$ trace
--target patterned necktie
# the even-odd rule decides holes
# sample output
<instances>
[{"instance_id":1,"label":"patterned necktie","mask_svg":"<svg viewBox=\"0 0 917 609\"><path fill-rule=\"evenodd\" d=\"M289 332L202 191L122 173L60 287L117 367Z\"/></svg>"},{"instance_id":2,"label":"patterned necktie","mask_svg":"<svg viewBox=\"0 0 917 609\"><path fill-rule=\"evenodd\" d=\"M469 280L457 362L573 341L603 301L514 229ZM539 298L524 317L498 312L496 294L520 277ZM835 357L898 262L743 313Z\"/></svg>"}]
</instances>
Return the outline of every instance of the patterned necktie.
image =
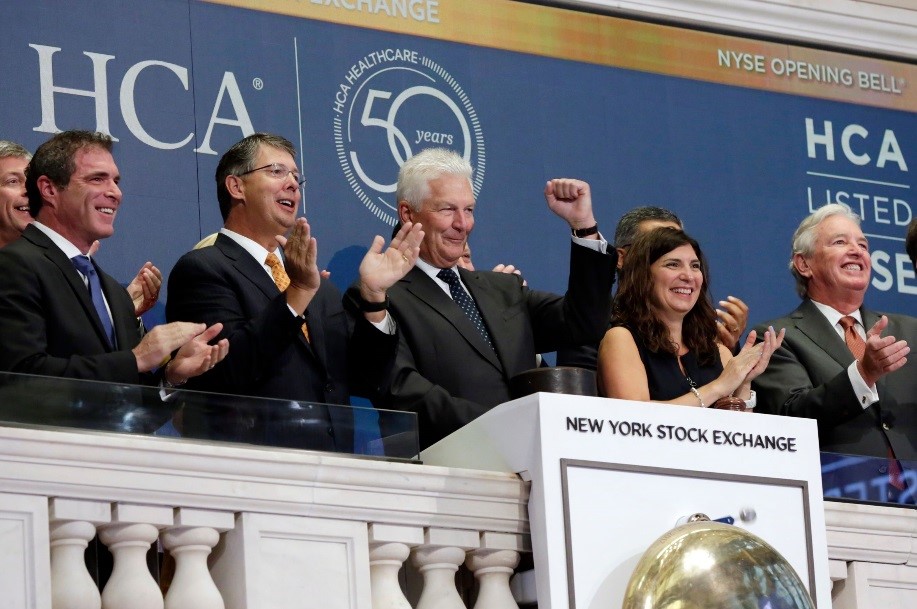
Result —
<instances>
[{"instance_id":1,"label":"patterned necktie","mask_svg":"<svg viewBox=\"0 0 917 609\"><path fill-rule=\"evenodd\" d=\"M442 269L437 273L437 277L449 285L450 293L454 301L461 309L480 333L482 337L489 346L494 349L493 343L476 305L469 295L465 291L460 284L459 279L454 270L450 269Z\"/></svg>"},{"instance_id":2,"label":"patterned necktie","mask_svg":"<svg viewBox=\"0 0 917 609\"><path fill-rule=\"evenodd\" d=\"M865 352L865 342L856 330L856 326L857 322L855 318L851 316L844 316L838 321L844 330L844 338L848 348L857 360L861 360Z\"/></svg>"},{"instance_id":3,"label":"patterned necktie","mask_svg":"<svg viewBox=\"0 0 917 609\"><path fill-rule=\"evenodd\" d=\"M866 343L856 330L857 320L851 316L844 316L839 321L840 325L844 328L844 333L845 341L850 351L858 361L862 359L865 353ZM890 444L887 449L888 471L890 484L899 490L903 490L905 486L902 474L902 468ZM887 430L884 422L882 427Z\"/></svg>"},{"instance_id":4,"label":"patterned necktie","mask_svg":"<svg viewBox=\"0 0 917 609\"><path fill-rule=\"evenodd\" d=\"M269 253L266 258L265 264L270 267L273 280L278 289L283 292L290 286L290 280L281 262L277 255L273 253ZM310 339L308 329L305 321L301 328L307 343Z\"/></svg>"},{"instance_id":5,"label":"patterned necktie","mask_svg":"<svg viewBox=\"0 0 917 609\"><path fill-rule=\"evenodd\" d=\"M89 257L84 255L78 255L71 258L71 262L80 273L88 279L88 288L93 305L98 315L108 340L109 347L115 348L116 340L111 319L105 304L99 278L93 265Z\"/></svg>"}]
</instances>

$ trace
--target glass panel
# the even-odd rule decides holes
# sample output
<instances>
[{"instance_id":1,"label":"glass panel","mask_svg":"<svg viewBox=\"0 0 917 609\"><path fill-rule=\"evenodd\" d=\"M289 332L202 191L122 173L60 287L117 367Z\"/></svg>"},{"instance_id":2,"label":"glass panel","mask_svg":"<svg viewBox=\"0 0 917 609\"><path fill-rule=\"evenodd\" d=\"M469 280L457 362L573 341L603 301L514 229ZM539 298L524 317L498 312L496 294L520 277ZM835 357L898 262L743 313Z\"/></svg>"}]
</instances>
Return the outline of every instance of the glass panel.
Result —
<instances>
[{"instance_id":1,"label":"glass panel","mask_svg":"<svg viewBox=\"0 0 917 609\"><path fill-rule=\"evenodd\" d=\"M900 471L895 467L896 463L884 458L821 452L823 493L826 499L900 505L917 505L915 498L917 491L917 462L900 460L896 464L900 464Z\"/></svg>"},{"instance_id":2,"label":"glass panel","mask_svg":"<svg viewBox=\"0 0 917 609\"><path fill-rule=\"evenodd\" d=\"M0 424L53 427L149 435L299 449L318 450L416 461L419 450L416 413L377 410L371 407L357 407L178 390L162 391L158 388L39 376L0 373Z\"/></svg>"}]
</instances>

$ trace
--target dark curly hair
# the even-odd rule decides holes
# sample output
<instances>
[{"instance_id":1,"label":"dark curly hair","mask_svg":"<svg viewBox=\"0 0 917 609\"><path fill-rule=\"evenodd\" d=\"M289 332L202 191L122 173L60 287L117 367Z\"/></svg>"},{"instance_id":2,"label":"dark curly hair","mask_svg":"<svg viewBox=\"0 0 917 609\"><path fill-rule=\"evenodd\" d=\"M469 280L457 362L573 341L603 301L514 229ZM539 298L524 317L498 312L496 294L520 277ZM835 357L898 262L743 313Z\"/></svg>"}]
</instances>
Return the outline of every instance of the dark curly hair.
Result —
<instances>
[{"instance_id":1,"label":"dark curly hair","mask_svg":"<svg viewBox=\"0 0 917 609\"><path fill-rule=\"evenodd\" d=\"M700 262L702 275L704 279L697 302L684 319L682 337L685 347L695 353L701 365L708 365L720 359L716 339L716 314L709 297L709 275L707 261L697 241L682 231L669 227L661 227L640 235L629 249L623 265L619 272L619 284L613 307L613 322L626 326L641 337L649 349L655 352L669 352L677 355L678 347L672 340L667 327L654 313L656 302L651 268L654 263L666 254L683 245L691 245Z\"/></svg>"}]
</instances>

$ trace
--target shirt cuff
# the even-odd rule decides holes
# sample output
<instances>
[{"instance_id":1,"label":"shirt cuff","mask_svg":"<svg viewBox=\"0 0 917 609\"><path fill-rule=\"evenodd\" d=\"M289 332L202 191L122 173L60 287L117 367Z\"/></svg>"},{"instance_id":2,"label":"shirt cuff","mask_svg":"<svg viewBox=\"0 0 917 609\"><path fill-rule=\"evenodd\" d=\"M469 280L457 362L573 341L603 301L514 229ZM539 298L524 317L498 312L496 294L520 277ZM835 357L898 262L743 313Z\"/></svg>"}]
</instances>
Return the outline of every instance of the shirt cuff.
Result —
<instances>
[{"instance_id":1,"label":"shirt cuff","mask_svg":"<svg viewBox=\"0 0 917 609\"><path fill-rule=\"evenodd\" d=\"M598 239L592 239L572 237L573 243L580 245L601 253L607 253L608 242L599 232Z\"/></svg>"},{"instance_id":2,"label":"shirt cuff","mask_svg":"<svg viewBox=\"0 0 917 609\"><path fill-rule=\"evenodd\" d=\"M847 370L851 385L858 402L863 409L879 401L879 397L876 389L868 386L862 377L857 367L857 361L854 361Z\"/></svg>"},{"instance_id":3,"label":"shirt cuff","mask_svg":"<svg viewBox=\"0 0 917 609\"><path fill-rule=\"evenodd\" d=\"M372 325L382 332L386 334L391 335L395 334L396 329L396 325L394 320L387 310L386 315L384 319L380 322L370 322Z\"/></svg>"}]
</instances>

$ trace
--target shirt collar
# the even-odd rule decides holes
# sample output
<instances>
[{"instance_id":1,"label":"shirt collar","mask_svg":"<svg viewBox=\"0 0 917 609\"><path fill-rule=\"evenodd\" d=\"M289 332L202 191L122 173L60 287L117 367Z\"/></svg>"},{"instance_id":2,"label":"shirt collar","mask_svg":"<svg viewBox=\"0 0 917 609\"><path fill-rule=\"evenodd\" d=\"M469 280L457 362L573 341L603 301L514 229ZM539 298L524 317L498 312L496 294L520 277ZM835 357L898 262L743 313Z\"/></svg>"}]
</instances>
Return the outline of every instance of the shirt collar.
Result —
<instances>
[{"instance_id":1,"label":"shirt collar","mask_svg":"<svg viewBox=\"0 0 917 609\"><path fill-rule=\"evenodd\" d=\"M416 261L416 267L432 278L438 279L437 275L441 269L437 267L430 264L419 257L418 257ZM450 267L457 272L457 264Z\"/></svg>"},{"instance_id":2,"label":"shirt collar","mask_svg":"<svg viewBox=\"0 0 917 609\"><path fill-rule=\"evenodd\" d=\"M69 260L76 256L84 255L76 246L56 231L36 220L32 224L36 228L45 234L64 254Z\"/></svg>"},{"instance_id":3,"label":"shirt collar","mask_svg":"<svg viewBox=\"0 0 917 609\"><path fill-rule=\"evenodd\" d=\"M862 320L862 316L860 310L858 309L848 314L843 314L832 307L828 305L812 300L812 302L816 307L825 317L833 327L838 325L841 318L847 316L854 317L860 326L865 327Z\"/></svg>"},{"instance_id":4,"label":"shirt collar","mask_svg":"<svg viewBox=\"0 0 917 609\"><path fill-rule=\"evenodd\" d=\"M247 252L270 273L270 269L265 263L267 257L270 252L258 243L249 238L224 227L219 232L231 239L235 242ZM283 262L282 256L278 254L278 258Z\"/></svg>"}]
</instances>

